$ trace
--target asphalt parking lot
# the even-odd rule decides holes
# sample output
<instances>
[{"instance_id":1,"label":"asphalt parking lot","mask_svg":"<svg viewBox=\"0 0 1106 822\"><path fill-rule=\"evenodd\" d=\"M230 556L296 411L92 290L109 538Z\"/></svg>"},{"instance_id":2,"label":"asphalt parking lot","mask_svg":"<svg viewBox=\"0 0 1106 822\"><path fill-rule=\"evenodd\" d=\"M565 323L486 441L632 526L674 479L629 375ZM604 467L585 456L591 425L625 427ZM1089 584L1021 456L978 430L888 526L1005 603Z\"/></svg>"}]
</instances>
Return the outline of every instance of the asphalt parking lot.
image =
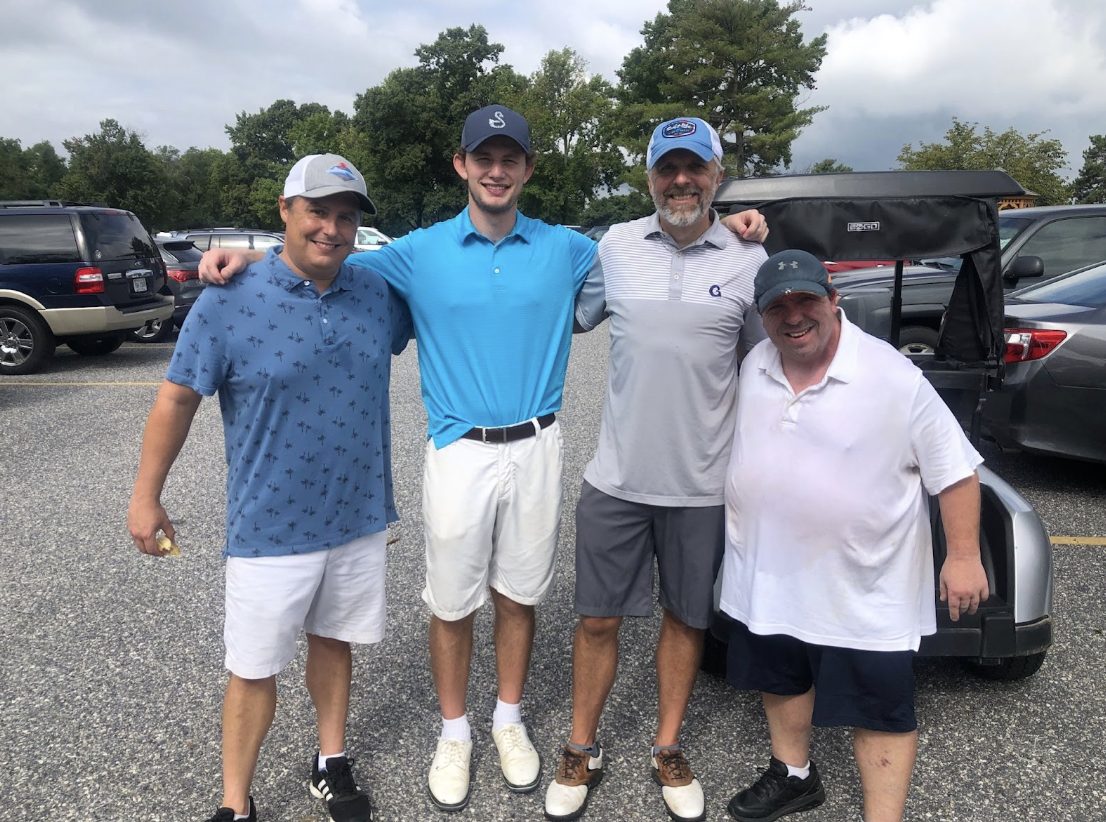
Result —
<instances>
[{"instance_id":1,"label":"asphalt parking lot","mask_svg":"<svg viewBox=\"0 0 1106 822\"><path fill-rule=\"evenodd\" d=\"M219 800L219 712L224 681L221 640L222 606L223 451L217 402L204 402L163 497L177 525L183 557L157 560L138 554L125 532L125 513L147 414L172 346L129 344L104 359L79 358L62 348L46 373L0 380L0 477L6 490L0 520L0 750L8 751L0 776L0 820L179 820L207 818ZM1038 507L1055 545L1055 643L1040 673L1021 683L996 683L977 679L952 661L918 662L920 749L907 816L918 820L1089 820L1106 818L1106 689L1102 683L1106 662L1106 473L1102 467L1009 454L985 447L988 462ZM394 527L388 574L388 629L384 643L356 651L349 742L363 781L371 784L380 820L444 820L425 796L425 773L439 728L427 660L419 493L425 421L418 392L414 352L396 359L393 377L394 460L402 522ZM557 577L551 598L539 611L538 634L525 712L550 777L552 756L569 725L573 512L581 473L595 443L605 372L605 332L576 340L561 421L566 439L565 512ZM665 820L659 789L649 779L648 756L655 702L651 649L659 622L640 619L624 628L619 677L600 732L609 757L608 775L588 806L588 820ZM757 699L702 674L688 717L684 742L708 797L708 820L726 820L725 802L767 762L767 730ZM322 803L309 797L304 784L315 744L301 656L281 677L276 721L266 741L253 790L262 820L323 820ZM502 787L489 726L495 695L489 614L481 613L470 693L476 776L471 804L459 820L540 820L543 792L513 796ZM821 822L858 822L860 793L846 732L817 732L813 747L829 796L821 809L792 818Z\"/></svg>"}]
</instances>

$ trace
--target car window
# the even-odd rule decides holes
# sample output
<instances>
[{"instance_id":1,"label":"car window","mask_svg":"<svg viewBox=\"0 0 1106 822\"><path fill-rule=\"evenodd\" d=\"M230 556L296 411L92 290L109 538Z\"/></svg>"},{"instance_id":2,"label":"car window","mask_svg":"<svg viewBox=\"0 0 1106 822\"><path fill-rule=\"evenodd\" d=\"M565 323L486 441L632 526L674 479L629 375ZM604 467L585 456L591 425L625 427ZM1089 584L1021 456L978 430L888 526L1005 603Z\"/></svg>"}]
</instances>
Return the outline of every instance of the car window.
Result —
<instances>
[{"instance_id":1,"label":"car window","mask_svg":"<svg viewBox=\"0 0 1106 822\"><path fill-rule=\"evenodd\" d=\"M0 222L0 263L15 264L72 262L80 260L80 255L69 215L6 215Z\"/></svg>"},{"instance_id":2,"label":"car window","mask_svg":"<svg viewBox=\"0 0 1106 822\"><path fill-rule=\"evenodd\" d=\"M272 246L280 244L281 242L278 238L267 235L252 235L253 245L253 249L266 249Z\"/></svg>"},{"instance_id":3,"label":"car window","mask_svg":"<svg viewBox=\"0 0 1106 822\"><path fill-rule=\"evenodd\" d=\"M150 257L158 256L144 227L134 215L121 212L92 212L81 214L79 218L84 231L89 251L95 261Z\"/></svg>"},{"instance_id":4,"label":"car window","mask_svg":"<svg viewBox=\"0 0 1106 822\"><path fill-rule=\"evenodd\" d=\"M193 242L201 251L206 250L210 247L211 235L207 234L190 234L185 237Z\"/></svg>"},{"instance_id":5,"label":"car window","mask_svg":"<svg viewBox=\"0 0 1106 822\"><path fill-rule=\"evenodd\" d=\"M1047 302L1081 306L1098 307L1106 305L1106 263L1067 275L1051 281L1020 290L1014 294L1017 298L1039 302Z\"/></svg>"},{"instance_id":6,"label":"car window","mask_svg":"<svg viewBox=\"0 0 1106 822\"><path fill-rule=\"evenodd\" d=\"M1003 249L1026 228L1033 223L1032 219L1017 217L999 215L999 241L1000 249Z\"/></svg>"},{"instance_id":7,"label":"car window","mask_svg":"<svg viewBox=\"0 0 1106 822\"><path fill-rule=\"evenodd\" d=\"M212 235L212 247L250 249L250 240L249 235L243 234L222 234L222 235Z\"/></svg>"},{"instance_id":8,"label":"car window","mask_svg":"<svg viewBox=\"0 0 1106 822\"><path fill-rule=\"evenodd\" d=\"M166 243L161 245L161 256L167 262L176 262L180 263L199 262L202 257L202 251L195 246L191 241L179 241Z\"/></svg>"},{"instance_id":9,"label":"car window","mask_svg":"<svg viewBox=\"0 0 1106 822\"><path fill-rule=\"evenodd\" d=\"M1043 226L1029 238L1018 251L1018 256L1033 255L1040 257L1044 264L1044 276L1049 277L1059 275L1098 261L1106 259L1106 216L1088 216L1058 219Z\"/></svg>"}]
</instances>

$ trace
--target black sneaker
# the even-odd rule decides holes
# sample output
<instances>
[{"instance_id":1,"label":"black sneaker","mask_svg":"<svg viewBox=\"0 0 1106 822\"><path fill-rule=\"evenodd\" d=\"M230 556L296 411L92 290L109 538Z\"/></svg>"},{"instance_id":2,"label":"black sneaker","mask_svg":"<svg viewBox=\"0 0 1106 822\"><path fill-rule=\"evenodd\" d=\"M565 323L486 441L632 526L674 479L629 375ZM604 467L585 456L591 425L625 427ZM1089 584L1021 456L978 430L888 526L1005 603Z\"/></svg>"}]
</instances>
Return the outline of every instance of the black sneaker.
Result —
<instances>
[{"instance_id":1,"label":"black sneaker","mask_svg":"<svg viewBox=\"0 0 1106 822\"><path fill-rule=\"evenodd\" d=\"M216 812L207 822L234 822L236 811L228 807L220 807ZM252 796L249 799L249 814L245 822L256 822L256 810Z\"/></svg>"},{"instance_id":2,"label":"black sneaker","mask_svg":"<svg viewBox=\"0 0 1106 822\"><path fill-rule=\"evenodd\" d=\"M372 814L370 798L366 793L359 789L354 779L351 768L354 759L345 757L329 757L326 761L326 769L321 772L318 768L318 755L312 761L311 777L308 786L311 793L326 802L331 822L372 822Z\"/></svg>"},{"instance_id":3,"label":"black sneaker","mask_svg":"<svg viewBox=\"0 0 1106 822\"><path fill-rule=\"evenodd\" d=\"M755 783L732 798L728 805L729 814L739 822L770 822L786 815L815 808L824 802L825 793L814 762L810 762L810 772L805 780L788 775L787 766L771 756L769 766Z\"/></svg>"}]
</instances>

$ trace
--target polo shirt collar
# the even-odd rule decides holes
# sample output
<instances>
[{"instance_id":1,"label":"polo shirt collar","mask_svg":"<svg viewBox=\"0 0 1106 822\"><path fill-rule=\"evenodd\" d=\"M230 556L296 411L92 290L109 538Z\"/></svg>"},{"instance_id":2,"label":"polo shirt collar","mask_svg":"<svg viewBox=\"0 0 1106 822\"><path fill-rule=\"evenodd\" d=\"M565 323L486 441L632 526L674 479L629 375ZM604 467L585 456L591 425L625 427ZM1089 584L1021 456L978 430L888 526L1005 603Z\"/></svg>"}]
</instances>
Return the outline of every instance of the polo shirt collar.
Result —
<instances>
[{"instance_id":1,"label":"polo shirt collar","mask_svg":"<svg viewBox=\"0 0 1106 822\"><path fill-rule=\"evenodd\" d=\"M710 212L712 222L708 228L700 237L684 248L688 248L704 244L709 244L717 248L725 248L733 239L732 232L722 225L716 211L712 208ZM645 219L642 236L646 239L661 239L675 246L676 242L661 226L658 213L656 211Z\"/></svg>"},{"instance_id":2,"label":"polo shirt collar","mask_svg":"<svg viewBox=\"0 0 1106 822\"><path fill-rule=\"evenodd\" d=\"M850 382L856 378L858 367L858 351L861 331L849 321L842 309L838 307L837 312L841 326L841 332L836 351L824 377L818 386L824 385L831 380L844 383ZM773 345L773 357L761 368L765 373L779 383L790 386L782 366L782 359L778 349Z\"/></svg>"},{"instance_id":3,"label":"polo shirt collar","mask_svg":"<svg viewBox=\"0 0 1106 822\"><path fill-rule=\"evenodd\" d=\"M527 217L516 209L515 214L515 223L511 231L498 242L502 243L514 237L525 243L530 243L533 232L533 225L535 221ZM471 219L469 205L458 215L459 227L462 242L477 239L492 242L476 229Z\"/></svg>"},{"instance_id":4,"label":"polo shirt collar","mask_svg":"<svg viewBox=\"0 0 1106 822\"><path fill-rule=\"evenodd\" d=\"M305 287L310 281L298 275L289 268L279 255L283 248L282 244L270 248L261 262L267 269L274 282L286 291L291 292L299 288ZM344 261L335 279L326 293L332 293L348 290L349 267Z\"/></svg>"}]
</instances>

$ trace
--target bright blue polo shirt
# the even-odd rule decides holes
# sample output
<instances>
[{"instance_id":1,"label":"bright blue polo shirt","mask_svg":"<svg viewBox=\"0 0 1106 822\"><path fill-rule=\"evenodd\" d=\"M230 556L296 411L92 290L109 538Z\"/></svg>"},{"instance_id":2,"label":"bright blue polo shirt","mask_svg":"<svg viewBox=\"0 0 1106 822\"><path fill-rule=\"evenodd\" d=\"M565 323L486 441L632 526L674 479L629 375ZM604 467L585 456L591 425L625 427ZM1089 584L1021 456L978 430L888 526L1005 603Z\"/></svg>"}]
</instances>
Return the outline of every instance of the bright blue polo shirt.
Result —
<instances>
[{"instance_id":1,"label":"bright blue polo shirt","mask_svg":"<svg viewBox=\"0 0 1106 822\"><path fill-rule=\"evenodd\" d=\"M450 444L474 426L501 427L560 410L571 340L574 300L594 260L597 245L578 232L516 214L515 228L496 244L482 235L473 226L467 209L454 218L411 233L375 251L350 256L350 263L377 271L409 305L416 333L423 398L428 416L428 432L438 449Z\"/></svg>"},{"instance_id":2,"label":"bright blue polo shirt","mask_svg":"<svg viewBox=\"0 0 1106 822\"><path fill-rule=\"evenodd\" d=\"M320 296L313 284L293 273L278 257L278 246L223 288L206 288L190 311L182 328L166 378L206 396L219 392L228 467L226 556L275 556L324 550L383 529L397 518L393 496L390 453L389 384L391 355L404 347L411 331L406 309L376 274L344 264L331 287Z\"/></svg>"}]
</instances>

